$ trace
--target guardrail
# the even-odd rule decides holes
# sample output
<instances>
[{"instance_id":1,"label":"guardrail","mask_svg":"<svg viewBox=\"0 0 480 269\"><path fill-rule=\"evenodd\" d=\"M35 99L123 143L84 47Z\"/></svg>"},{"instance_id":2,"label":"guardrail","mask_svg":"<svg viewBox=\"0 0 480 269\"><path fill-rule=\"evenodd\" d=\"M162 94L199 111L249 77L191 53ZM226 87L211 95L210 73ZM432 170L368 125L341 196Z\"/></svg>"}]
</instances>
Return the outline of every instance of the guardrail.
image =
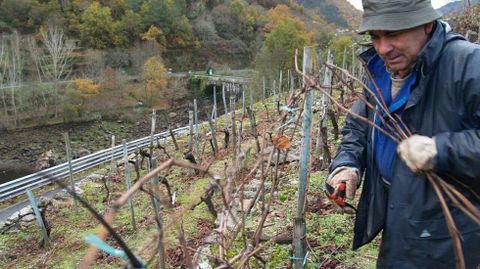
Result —
<instances>
[{"instance_id":1,"label":"guardrail","mask_svg":"<svg viewBox=\"0 0 480 269\"><path fill-rule=\"evenodd\" d=\"M0 184L0 202L16 197L26 192L46 185L52 183L52 179L59 180L66 178L69 174L68 162L56 166L10 181L6 183ZM123 156L123 145L119 145L114 147L105 149L77 159L72 160L72 169L74 174L97 166ZM128 153L149 145L150 143L151 136L147 136L127 143L127 149ZM155 139L164 138L169 136L169 132L167 131L153 135ZM172 130L175 135L186 131L190 128L187 126Z\"/></svg>"}]
</instances>

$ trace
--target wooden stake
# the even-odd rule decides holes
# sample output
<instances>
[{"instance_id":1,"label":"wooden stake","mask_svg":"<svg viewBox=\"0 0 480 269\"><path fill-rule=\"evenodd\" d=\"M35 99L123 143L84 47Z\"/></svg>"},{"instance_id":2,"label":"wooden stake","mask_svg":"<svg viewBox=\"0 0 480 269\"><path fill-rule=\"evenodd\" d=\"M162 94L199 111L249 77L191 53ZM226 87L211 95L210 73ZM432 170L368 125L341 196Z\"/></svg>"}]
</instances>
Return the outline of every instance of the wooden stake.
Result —
<instances>
[{"instance_id":1,"label":"wooden stake","mask_svg":"<svg viewBox=\"0 0 480 269\"><path fill-rule=\"evenodd\" d=\"M111 173L112 175L115 171L116 167L114 160L114 155L115 139L115 135L112 135L111 138L111 143L112 141L111 146L112 144L111 149L111 164L110 162L111 169Z\"/></svg>"},{"instance_id":2,"label":"wooden stake","mask_svg":"<svg viewBox=\"0 0 480 269\"><path fill-rule=\"evenodd\" d=\"M283 74L282 70L280 70L279 81L279 93L283 92L282 91L282 86Z\"/></svg>"},{"instance_id":3,"label":"wooden stake","mask_svg":"<svg viewBox=\"0 0 480 269\"><path fill-rule=\"evenodd\" d=\"M198 118L197 99L194 99L194 116L195 134L195 143L197 152L199 152L200 137L199 130L199 126L198 128L199 123Z\"/></svg>"},{"instance_id":4,"label":"wooden stake","mask_svg":"<svg viewBox=\"0 0 480 269\"><path fill-rule=\"evenodd\" d=\"M231 109L230 107L231 113L231 122L232 132L233 138L232 136L233 155L233 160L235 160L237 155L237 138L235 116L235 98L234 96L230 96L230 103Z\"/></svg>"},{"instance_id":5,"label":"wooden stake","mask_svg":"<svg viewBox=\"0 0 480 269\"><path fill-rule=\"evenodd\" d=\"M222 95L224 107L225 115L226 116L228 115L228 111L226 97L225 86L226 85L222 84Z\"/></svg>"},{"instance_id":6,"label":"wooden stake","mask_svg":"<svg viewBox=\"0 0 480 269\"><path fill-rule=\"evenodd\" d=\"M252 108L248 108L247 110L250 121L250 125L253 137L255 138L257 152L256 150L257 155L259 152L260 154L260 144L257 133L255 117L254 113Z\"/></svg>"},{"instance_id":7,"label":"wooden stake","mask_svg":"<svg viewBox=\"0 0 480 269\"><path fill-rule=\"evenodd\" d=\"M247 114L246 113L245 98L245 93L244 89L241 89L242 95L242 107L243 115ZM240 86L239 87L240 89Z\"/></svg>"},{"instance_id":8,"label":"wooden stake","mask_svg":"<svg viewBox=\"0 0 480 269\"><path fill-rule=\"evenodd\" d=\"M266 96L266 84L265 77L262 77L263 87L263 97L262 101L265 100Z\"/></svg>"},{"instance_id":9,"label":"wooden stake","mask_svg":"<svg viewBox=\"0 0 480 269\"><path fill-rule=\"evenodd\" d=\"M174 144L175 148L176 151L180 150L174 134L170 125L169 116L164 112L162 113L165 121L166 122L169 133L170 136Z\"/></svg>"},{"instance_id":10,"label":"wooden stake","mask_svg":"<svg viewBox=\"0 0 480 269\"><path fill-rule=\"evenodd\" d=\"M214 124L212 118L209 118L209 125L211 129L212 138L213 148L213 152L216 153L218 152L218 145L216 137L216 129Z\"/></svg>"},{"instance_id":11,"label":"wooden stake","mask_svg":"<svg viewBox=\"0 0 480 269\"><path fill-rule=\"evenodd\" d=\"M253 109L254 101L253 96L253 92L252 88L249 87L248 89L249 91L250 102L249 104L252 109Z\"/></svg>"},{"instance_id":12,"label":"wooden stake","mask_svg":"<svg viewBox=\"0 0 480 269\"><path fill-rule=\"evenodd\" d=\"M193 148L193 135L194 137L193 130L193 121L194 123L193 115L193 111L189 110L189 139L188 146L189 152L192 152Z\"/></svg>"},{"instance_id":13,"label":"wooden stake","mask_svg":"<svg viewBox=\"0 0 480 269\"><path fill-rule=\"evenodd\" d=\"M155 109L152 110L151 121L151 125L150 142L149 152L150 156L149 158L150 166L152 163L153 153L153 149L154 137L156 126L156 113Z\"/></svg>"},{"instance_id":14,"label":"wooden stake","mask_svg":"<svg viewBox=\"0 0 480 269\"><path fill-rule=\"evenodd\" d=\"M71 186L73 192L76 192L75 187L73 176L72 162L72 155L69 137L69 135L67 131L65 134L64 132L64 137L66 149L67 158L69 170L69 178ZM78 204L77 200L75 198L74 201L75 208L77 208Z\"/></svg>"},{"instance_id":15,"label":"wooden stake","mask_svg":"<svg viewBox=\"0 0 480 269\"><path fill-rule=\"evenodd\" d=\"M290 91L291 84L290 75L291 77L290 70L290 69L288 69L287 72L287 91Z\"/></svg>"},{"instance_id":16,"label":"wooden stake","mask_svg":"<svg viewBox=\"0 0 480 269\"><path fill-rule=\"evenodd\" d=\"M356 67L355 60L355 44L353 44L352 47L352 55L351 70L351 75L354 76L355 76Z\"/></svg>"},{"instance_id":17,"label":"wooden stake","mask_svg":"<svg viewBox=\"0 0 480 269\"><path fill-rule=\"evenodd\" d=\"M164 235L163 226L163 217L161 209L161 201L159 195L159 179L157 173L152 179L154 186L154 193L156 197L154 195L150 194L152 205L154 209L157 226L158 234L158 243L157 241L158 249L158 258L159 268L162 269L166 268L165 261L165 252L163 239ZM149 173L157 167L156 159L151 159L151 163L149 163L149 167L148 171Z\"/></svg>"},{"instance_id":18,"label":"wooden stake","mask_svg":"<svg viewBox=\"0 0 480 269\"><path fill-rule=\"evenodd\" d=\"M214 109L214 118L212 119L216 120L217 118L217 101L216 96L217 98L216 89L216 85L214 85L213 88L213 93Z\"/></svg>"}]
</instances>

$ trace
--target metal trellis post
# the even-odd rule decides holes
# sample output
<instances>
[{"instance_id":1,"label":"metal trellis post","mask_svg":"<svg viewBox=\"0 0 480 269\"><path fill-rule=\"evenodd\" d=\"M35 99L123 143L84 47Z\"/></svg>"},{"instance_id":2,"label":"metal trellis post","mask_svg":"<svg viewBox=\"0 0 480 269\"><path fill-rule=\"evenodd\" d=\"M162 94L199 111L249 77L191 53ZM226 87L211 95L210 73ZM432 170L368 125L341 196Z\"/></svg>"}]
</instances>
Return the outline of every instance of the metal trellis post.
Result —
<instances>
[{"instance_id":1,"label":"metal trellis post","mask_svg":"<svg viewBox=\"0 0 480 269\"><path fill-rule=\"evenodd\" d=\"M43 239L46 247L49 243L50 242L47 230L41 214L38 208L38 206L35 198L31 190L28 190L27 192L29 200L31 204L33 210L38 222L40 229L41 227Z\"/></svg>"},{"instance_id":2,"label":"metal trellis post","mask_svg":"<svg viewBox=\"0 0 480 269\"><path fill-rule=\"evenodd\" d=\"M305 200L310 162L311 127L312 119L312 106L313 100L311 91L307 90L305 94L305 98L302 126L302 141L299 172L299 184L298 195L297 214L294 223L294 232L293 236L294 252L294 268L304 268L304 258L306 254L306 246L305 242L306 230L304 216L304 212ZM311 76L313 68L312 54L312 48L308 47L305 47L303 57L303 73ZM306 88L305 82L305 78L303 84Z\"/></svg>"},{"instance_id":3,"label":"metal trellis post","mask_svg":"<svg viewBox=\"0 0 480 269\"><path fill-rule=\"evenodd\" d=\"M122 140L123 148L124 166L124 171L126 179L127 189L130 189L132 184L131 183L129 168L127 144L125 139ZM134 207L133 203L132 198L128 198L128 205L130 210L131 216L132 226L135 231L136 229L136 224L135 220Z\"/></svg>"}]
</instances>

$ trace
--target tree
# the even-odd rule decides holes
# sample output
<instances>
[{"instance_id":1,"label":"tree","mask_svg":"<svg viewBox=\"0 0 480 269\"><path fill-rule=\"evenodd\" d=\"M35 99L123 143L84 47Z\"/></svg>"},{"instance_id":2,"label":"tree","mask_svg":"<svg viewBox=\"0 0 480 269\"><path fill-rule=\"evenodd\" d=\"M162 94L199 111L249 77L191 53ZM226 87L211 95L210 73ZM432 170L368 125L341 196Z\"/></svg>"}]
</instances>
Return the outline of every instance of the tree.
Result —
<instances>
[{"instance_id":1,"label":"tree","mask_svg":"<svg viewBox=\"0 0 480 269\"><path fill-rule=\"evenodd\" d=\"M132 48L129 49L129 54L131 55L132 65L132 71L137 74L143 72L144 63L151 57L156 56L160 57L162 49L157 42L153 41L135 41Z\"/></svg>"},{"instance_id":2,"label":"tree","mask_svg":"<svg viewBox=\"0 0 480 269\"><path fill-rule=\"evenodd\" d=\"M55 25L50 25L44 28L41 28L40 32L42 37L42 40L48 52L47 59L48 57L47 63L51 67L48 68L46 73L48 77L55 81L59 81L61 79L67 79L71 71L71 56L72 52L75 48L75 42L66 39L63 29Z\"/></svg>"},{"instance_id":3,"label":"tree","mask_svg":"<svg viewBox=\"0 0 480 269\"><path fill-rule=\"evenodd\" d=\"M161 48L165 48L166 46L166 38L163 32L155 26L153 25L151 25L148 31L140 35L142 40L156 42Z\"/></svg>"},{"instance_id":4,"label":"tree","mask_svg":"<svg viewBox=\"0 0 480 269\"><path fill-rule=\"evenodd\" d=\"M249 6L242 0L234 0L228 4L225 3L214 8L212 12L213 16L213 21L219 36L225 39L230 39L239 38L249 45L255 38L255 34L257 30L260 18L258 11L255 7Z\"/></svg>"},{"instance_id":5,"label":"tree","mask_svg":"<svg viewBox=\"0 0 480 269\"><path fill-rule=\"evenodd\" d=\"M299 31L305 31L305 23L299 18L295 16L288 6L284 5L279 5L274 8L268 11L267 14L268 21L264 28L266 32L269 32L279 25L285 23L292 24Z\"/></svg>"},{"instance_id":6,"label":"tree","mask_svg":"<svg viewBox=\"0 0 480 269\"><path fill-rule=\"evenodd\" d=\"M82 69L83 73L83 77L86 77L96 79L100 76L103 68L104 68L105 64L105 56L106 52L103 50L89 49L84 51L84 55L85 67Z\"/></svg>"},{"instance_id":7,"label":"tree","mask_svg":"<svg viewBox=\"0 0 480 269\"><path fill-rule=\"evenodd\" d=\"M100 80L100 86L102 90L108 90L112 91L117 89L119 86L117 82L117 74L116 70L115 70L109 66L108 66L101 71Z\"/></svg>"},{"instance_id":8,"label":"tree","mask_svg":"<svg viewBox=\"0 0 480 269\"><path fill-rule=\"evenodd\" d=\"M256 59L256 65L260 72L273 80L278 74L280 70L294 69L294 55L296 49L301 50L306 45L311 44L313 33L307 31L304 22L294 15L287 6L280 5L269 11L267 15L269 20L265 27L266 35L261 50Z\"/></svg>"},{"instance_id":9,"label":"tree","mask_svg":"<svg viewBox=\"0 0 480 269\"><path fill-rule=\"evenodd\" d=\"M44 74L54 82L55 100L55 117L58 117L58 106L59 100L57 83L62 79L67 79L71 71L71 54L75 47L75 43L73 41L65 39L64 30L55 25L51 25L41 29L40 33L41 33L43 42L49 53L43 58L44 62L43 68Z\"/></svg>"},{"instance_id":10,"label":"tree","mask_svg":"<svg viewBox=\"0 0 480 269\"><path fill-rule=\"evenodd\" d=\"M193 36L193 31L190 22L186 16L187 5L185 0L172 1L170 0L148 0L142 5L141 14L143 14L145 25L153 25L159 28L165 35L169 45L173 47L177 47L179 46L183 47L191 45L194 41Z\"/></svg>"},{"instance_id":11,"label":"tree","mask_svg":"<svg viewBox=\"0 0 480 269\"><path fill-rule=\"evenodd\" d=\"M26 39L28 50L33 61L35 65L36 70L37 78L39 82L42 82L45 76L43 73L42 64L42 58L43 52L37 45L37 41L34 36L28 36Z\"/></svg>"},{"instance_id":12,"label":"tree","mask_svg":"<svg viewBox=\"0 0 480 269\"><path fill-rule=\"evenodd\" d=\"M316 45L317 43L319 47L321 50L326 50L329 46L331 42L331 40L333 40L335 36L330 30L322 29L320 29L320 30L316 32L315 41Z\"/></svg>"},{"instance_id":13,"label":"tree","mask_svg":"<svg viewBox=\"0 0 480 269\"><path fill-rule=\"evenodd\" d=\"M212 12L213 21L215 26L216 31L217 31L219 36L225 39L230 39L234 37L235 35L235 30L236 26L233 20L232 19L233 17L230 9L225 3L214 8Z\"/></svg>"},{"instance_id":14,"label":"tree","mask_svg":"<svg viewBox=\"0 0 480 269\"><path fill-rule=\"evenodd\" d=\"M31 58L34 63L38 81L39 81L41 84L46 76L45 73L45 59L43 51L37 44L37 40L32 36L28 36L26 40L29 53ZM45 119L48 113L48 104L47 97L45 93L45 87L39 87L38 90L41 94L42 98L42 104L44 112ZM40 102L37 99L36 102Z\"/></svg>"},{"instance_id":15,"label":"tree","mask_svg":"<svg viewBox=\"0 0 480 269\"><path fill-rule=\"evenodd\" d=\"M217 37L217 33L214 25L212 21L208 18L204 17L201 17L196 19L193 23L194 31L201 41L201 42L206 43L212 42Z\"/></svg>"},{"instance_id":16,"label":"tree","mask_svg":"<svg viewBox=\"0 0 480 269\"><path fill-rule=\"evenodd\" d=\"M2 21L12 29L10 30L16 29L23 33L33 33L41 22L47 15L45 11L41 9L39 3L34 0L5 0L0 2L0 17Z\"/></svg>"},{"instance_id":17,"label":"tree","mask_svg":"<svg viewBox=\"0 0 480 269\"><path fill-rule=\"evenodd\" d=\"M141 10L141 14L143 15L145 25L154 25L160 28L167 36L172 34L173 29L172 27L175 21L186 15L186 4L185 0L179 0L175 1L167 0L148 0L143 3Z\"/></svg>"},{"instance_id":18,"label":"tree","mask_svg":"<svg viewBox=\"0 0 480 269\"><path fill-rule=\"evenodd\" d=\"M8 49L8 45L3 35L0 39L0 84L1 88L3 88L4 82L6 78L6 69L7 63L6 65L7 60L6 51ZM7 124L9 119L8 112L7 97L4 89L1 89L0 90L2 94L3 114L3 121Z\"/></svg>"},{"instance_id":19,"label":"tree","mask_svg":"<svg viewBox=\"0 0 480 269\"><path fill-rule=\"evenodd\" d=\"M79 96L85 99L89 99L99 94L100 92L100 85L93 82L92 80L88 79L76 79L73 84L74 84L74 87L78 90L79 94Z\"/></svg>"},{"instance_id":20,"label":"tree","mask_svg":"<svg viewBox=\"0 0 480 269\"><path fill-rule=\"evenodd\" d=\"M187 82L185 79L181 78L172 78L170 79L169 79L167 87L165 88L163 96L165 96L165 99L169 101L169 105L171 109L176 105L176 100L183 98L188 95L187 86Z\"/></svg>"},{"instance_id":21,"label":"tree","mask_svg":"<svg viewBox=\"0 0 480 269\"><path fill-rule=\"evenodd\" d=\"M185 47L190 45L193 44L194 39L193 38L193 30L191 25L188 19L184 16L181 17L181 18L175 21L174 22L172 26L173 31L171 37L172 45L178 47Z\"/></svg>"},{"instance_id":22,"label":"tree","mask_svg":"<svg viewBox=\"0 0 480 269\"><path fill-rule=\"evenodd\" d=\"M1 41L0 64L0 86L10 88L10 110L13 115L13 126L17 127L17 103L15 91L15 88L21 85L22 79L22 73L24 60L21 53L20 48L22 47L20 35L16 31L9 35L4 35L0 37ZM8 118L9 113L7 96L2 88L2 99L4 107L5 117Z\"/></svg>"},{"instance_id":23,"label":"tree","mask_svg":"<svg viewBox=\"0 0 480 269\"><path fill-rule=\"evenodd\" d=\"M143 21L140 15L136 13L131 10L127 10L121 19L122 20L118 23L119 27L118 31L120 35L124 37L126 41L127 44L131 44L136 40L139 38L139 33L141 33L144 28Z\"/></svg>"},{"instance_id":24,"label":"tree","mask_svg":"<svg viewBox=\"0 0 480 269\"><path fill-rule=\"evenodd\" d=\"M330 50L334 53L334 63L339 66L342 66L343 60L343 56L345 49L347 53L346 60L346 65L350 65L351 63L351 57L347 56L352 54L350 54L352 44L354 43L350 36L342 36L341 37L334 39L332 39L332 42L330 46Z\"/></svg>"},{"instance_id":25,"label":"tree","mask_svg":"<svg viewBox=\"0 0 480 269\"><path fill-rule=\"evenodd\" d=\"M115 22L111 16L111 10L107 7L103 7L97 2L93 2L83 14L82 18L82 22L79 27L81 36L84 43L94 48L101 49L124 43L122 37L117 34L118 32L119 24Z\"/></svg>"},{"instance_id":26,"label":"tree","mask_svg":"<svg viewBox=\"0 0 480 269\"><path fill-rule=\"evenodd\" d=\"M167 71L162 62L161 58L157 56L153 56L146 61L143 68L143 76L146 82L145 89L145 103L150 107L154 107L154 101L160 94L167 84L168 82L168 76Z\"/></svg>"},{"instance_id":27,"label":"tree","mask_svg":"<svg viewBox=\"0 0 480 269\"><path fill-rule=\"evenodd\" d=\"M127 0L127 3L130 8L135 12L141 11L140 10L142 5L144 1L145 0Z\"/></svg>"},{"instance_id":28,"label":"tree","mask_svg":"<svg viewBox=\"0 0 480 269\"><path fill-rule=\"evenodd\" d=\"M67 94L65 102L63 104L63 111L64 121L66 122L71 119L77 117L82 117L86 113L91 112L95 107L90 104L89 106L90 101L100 94L100 85L95 83L89 79L75 79L67 88Z\"/></svg>"},{"instance_id":29,"label":"tree","mask_svg":"<svg viewBox=\"0 0 480 269\"><path fill-rule=\"evenodd\" d=\"M104 0L100 1L104 6L109 7L111 11L111 15L114 20L120 20L124 15L129 8L129 4L124 0Z\"/></svg>"}]
</instances>

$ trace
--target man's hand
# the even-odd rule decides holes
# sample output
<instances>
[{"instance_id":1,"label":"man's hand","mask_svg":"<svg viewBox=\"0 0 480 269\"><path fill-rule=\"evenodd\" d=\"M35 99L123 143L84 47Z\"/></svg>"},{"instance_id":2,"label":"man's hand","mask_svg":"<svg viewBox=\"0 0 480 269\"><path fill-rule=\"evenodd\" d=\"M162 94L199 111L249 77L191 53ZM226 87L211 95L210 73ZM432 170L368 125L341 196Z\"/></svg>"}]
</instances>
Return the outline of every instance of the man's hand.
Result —
<instances>
[{"instance_id":1,"label":"man's hand","mask_svg":"<svg viewBox=\"0 0 480 269\"><path fill-rule=\"evenodd\" d=\"M358 181L358 176L357 169L348 167L340 167L335 170L327 179L327 183L335 189L338 188L341 183L346 183L346 198L350 200L354 199L357 187Z\"/></svg>"},{"instance_id":2,"label":"man's hand","mask_svg":"<svg viewBox=\"0 0 480 269\"><path fill-rule=\"evenodd\" d=\"M417 135L413 135L406 139L399 144L397 148L397 151L400 157L413 172L428 171L433 170L433 160L437 153L435 141L434 139L426 136Z\"/></svg>"}]
</instances>

